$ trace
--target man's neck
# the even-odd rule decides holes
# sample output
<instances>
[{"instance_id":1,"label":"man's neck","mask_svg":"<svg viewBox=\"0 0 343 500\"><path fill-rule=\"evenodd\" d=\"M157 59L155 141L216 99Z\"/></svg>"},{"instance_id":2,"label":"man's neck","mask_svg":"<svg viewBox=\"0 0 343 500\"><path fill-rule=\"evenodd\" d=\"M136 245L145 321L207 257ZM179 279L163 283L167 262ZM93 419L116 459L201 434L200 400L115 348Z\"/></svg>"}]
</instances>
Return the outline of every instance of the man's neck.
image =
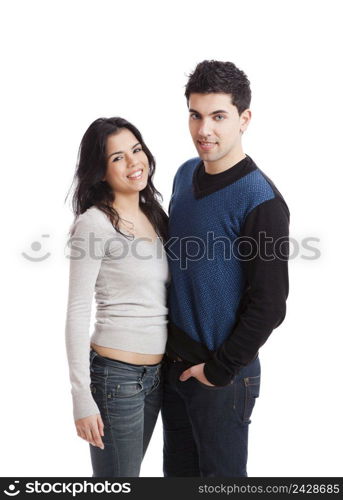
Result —
<instances>
[{"instance_id":1,"label":"man's neck","mask_svg":"<svg viewBox=\"0 0 343 500\"><path fill-rule=\"evenodd\" d=\"M229 157L224 157L217 161L213 162L208 162L204 161L205 172L209 174L217 174L222 172L231 168L235 165L240 161L246 157L246 154L241 150L234 154Z\"/></svg>"}]
</instances>

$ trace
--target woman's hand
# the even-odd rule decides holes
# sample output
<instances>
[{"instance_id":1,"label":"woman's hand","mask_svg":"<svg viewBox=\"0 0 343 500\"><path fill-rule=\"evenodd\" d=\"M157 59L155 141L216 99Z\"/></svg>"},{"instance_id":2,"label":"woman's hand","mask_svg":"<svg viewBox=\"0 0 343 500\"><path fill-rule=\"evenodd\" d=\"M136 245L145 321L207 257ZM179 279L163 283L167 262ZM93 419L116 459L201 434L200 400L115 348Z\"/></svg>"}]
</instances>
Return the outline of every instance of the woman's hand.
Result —
<instances>
[{"instance_id":1,"label":"woman's hand","mask_svg":"<svg viewBox=\"0 0 343 500\"><path fill-rule=\"evenodd\" d=\"M104 425L100 414L97 414L76 420L75 423L77 431L78 436L84 439L94 446L98 446L99 448L104 449L104 445L100 436L104 436Z\"/></svg>"}]
</instances>

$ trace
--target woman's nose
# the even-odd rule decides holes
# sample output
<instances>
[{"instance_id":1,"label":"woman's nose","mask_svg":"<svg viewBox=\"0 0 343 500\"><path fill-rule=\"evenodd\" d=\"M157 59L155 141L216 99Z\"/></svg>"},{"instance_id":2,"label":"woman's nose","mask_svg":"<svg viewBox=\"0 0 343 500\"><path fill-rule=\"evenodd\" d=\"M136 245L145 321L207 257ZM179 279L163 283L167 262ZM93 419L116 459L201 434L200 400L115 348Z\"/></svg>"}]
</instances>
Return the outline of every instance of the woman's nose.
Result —
<instances>
[{"instance_id":1,"label":"woman's nose","mask_svg":"<svg viewBox=\"0 0 343 500\"><path fill-rule=\"evenodd\" d=\"M127 167L131 168L137 164L138 162L138 160L136 156L132 154L129 154L127 157Z\"/></svg>"}]
</instances>

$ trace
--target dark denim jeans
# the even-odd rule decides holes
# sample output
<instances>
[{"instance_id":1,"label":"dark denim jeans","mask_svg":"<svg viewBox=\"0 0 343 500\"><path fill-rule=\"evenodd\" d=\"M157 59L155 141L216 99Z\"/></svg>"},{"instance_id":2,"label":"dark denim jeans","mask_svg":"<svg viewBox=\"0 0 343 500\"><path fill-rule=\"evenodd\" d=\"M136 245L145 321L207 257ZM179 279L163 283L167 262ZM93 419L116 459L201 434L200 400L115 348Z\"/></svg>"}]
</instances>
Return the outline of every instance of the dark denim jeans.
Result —
<instances>
[{"instance_id":1,"label":"dark denim jeans","mask_svg":"<svg viewBox=\"0 0 343 500\"><path fill-rule=\"evenodd\" d=\"M90 355L91 388L93 397L99 408L104 425L104 434L102 438L104 445L104 450L89 444L94 477L139 477L141 464L152 434L161 405L162 391L162 383L160 383L161 365L135 365L114 360L101 356L91 349Z\"/></svg>"},{"instance_id":2,"label":"dark denim jeans","mask_svg":"<svg viewBox=\"0 0 343 500\"><path fill-rule=\"evenodd\" d=\"M248 428L256 399L259 395L260 383L260 362L258 357L242 369L229 385L222 387L216 387L206 386L193 377L184 382L179 381L180 374L192 365L185 362L164 361L163 366L164 390L162 408L162 416L164 435L164 476L185 477L242 477L247 476L248 436Z\"/></svg>"}]
</instances>

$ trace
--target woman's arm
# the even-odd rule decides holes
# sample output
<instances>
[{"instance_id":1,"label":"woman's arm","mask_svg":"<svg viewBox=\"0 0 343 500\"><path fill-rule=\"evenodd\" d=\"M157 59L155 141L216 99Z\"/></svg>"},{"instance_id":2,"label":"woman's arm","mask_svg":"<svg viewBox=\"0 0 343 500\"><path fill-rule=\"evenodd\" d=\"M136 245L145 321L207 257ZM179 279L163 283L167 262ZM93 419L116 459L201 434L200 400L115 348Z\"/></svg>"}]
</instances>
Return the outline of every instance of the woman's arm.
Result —
<instances>
[{"instance_id":1,"label":"woman's arm","mask_svg":"<svg viewBox=\"0 0 343 500\"><path fill-rule=\"evenodd\" d=\"M74 420L101 413L93 398L90 388L90 369L89 364L90 348L89 327L92 304L96 282L99 272L102 258L105 254L105 245L106 239L104 231L89 213L85 212L76 219L71 237L68 242L70 263L69 274L69 288L65 334L65 338L73 403Z\"/></svg>"}]
</instances>

